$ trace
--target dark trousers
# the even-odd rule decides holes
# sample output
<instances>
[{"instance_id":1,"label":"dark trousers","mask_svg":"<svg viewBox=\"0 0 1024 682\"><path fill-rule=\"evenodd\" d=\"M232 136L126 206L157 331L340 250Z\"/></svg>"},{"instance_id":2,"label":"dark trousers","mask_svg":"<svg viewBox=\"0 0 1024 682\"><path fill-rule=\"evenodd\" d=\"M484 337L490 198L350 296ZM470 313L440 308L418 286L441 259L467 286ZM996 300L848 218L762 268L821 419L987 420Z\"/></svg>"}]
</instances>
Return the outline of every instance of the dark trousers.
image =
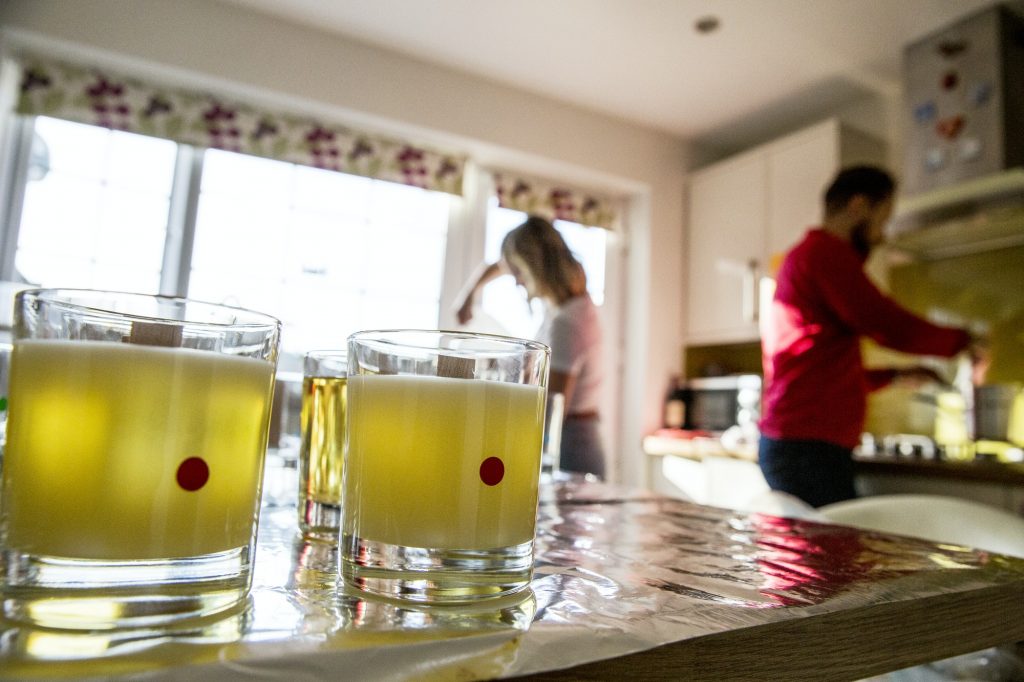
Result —
<instances>
[{"instance_id":1,"label":"dark trousers","mask_svg":"<svg viewBox=\"0 0 1024 682\"><path fill-rule=\"evenodd\" d=\"M831 503L857 497L854 485L854 469L851 450L835 444L813 440L793 440L773 439L762 436L759 443L759 465L770 488L791 494L817 508Z\"/></svg>"},{"instance_id":2,"label":"dark trousers","mask_svg":"<svg viewBox=\"0 0 1024 682\"><path fill-rule=\"evenodd\" d=\"M599 429L600 421L596 418L575 419L570 417L564 421L561 437L561 445L559 469L572 472L593 474L603 480L605 476L605 458Z\"/></svg>"}]
</instances>

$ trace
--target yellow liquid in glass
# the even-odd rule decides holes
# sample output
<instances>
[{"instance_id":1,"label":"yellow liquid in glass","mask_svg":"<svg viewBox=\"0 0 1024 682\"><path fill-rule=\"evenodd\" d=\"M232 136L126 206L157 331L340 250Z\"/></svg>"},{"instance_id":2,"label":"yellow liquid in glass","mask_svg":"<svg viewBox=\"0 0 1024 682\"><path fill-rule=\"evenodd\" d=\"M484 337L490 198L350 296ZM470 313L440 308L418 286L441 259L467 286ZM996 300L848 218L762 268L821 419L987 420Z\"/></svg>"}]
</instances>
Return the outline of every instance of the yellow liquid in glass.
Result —
<instances>
[{"instance_id":1,"label":"yellow liquid in glass","mask_svg":"<svg viewBox=\"0 0 1024 682\"><path fill-rule=\"evenodd\" d=\"M26 340L14 344L10 390L10 417L3 471L2 516L8 546L28 554L110 560L186 557L224 551L248 545L256 522L273 384L273 365L266 361L193 350L83 341ZM202 458L209 475L198 490L186 490L179 482L179 467L188 458Z\"/></svg>"},{"instance_id":2,"label":"yellow liquid in glass","mask_svg":"<svg viewBox=\"0 0 1024 682\"><path fill-rule=\"evenodd\" d=\"M544 409L544 391L541 387L488 381L418 376L365 375L349 377L349 447L346 460L343 532L366 540L397 545L446 549L491 549L526 543L534 538ZM492 457L500 458L505 473L496 485L486 484L481 473L481 463Z\"/></svg>"},{"instance_id":3,"label":"yellow liquid in glass","mask_svg":"<svg viewBox=\"0 0 1024 682\"><path fill-rule=\"evenodd\" d=\"M305 377L303 383L303 393L301 413L302 437L299 457L301 494L308 500L331 505L340 505L342 489L342 472L346 416L346 377Z\"/></svg>"}]
</instances>

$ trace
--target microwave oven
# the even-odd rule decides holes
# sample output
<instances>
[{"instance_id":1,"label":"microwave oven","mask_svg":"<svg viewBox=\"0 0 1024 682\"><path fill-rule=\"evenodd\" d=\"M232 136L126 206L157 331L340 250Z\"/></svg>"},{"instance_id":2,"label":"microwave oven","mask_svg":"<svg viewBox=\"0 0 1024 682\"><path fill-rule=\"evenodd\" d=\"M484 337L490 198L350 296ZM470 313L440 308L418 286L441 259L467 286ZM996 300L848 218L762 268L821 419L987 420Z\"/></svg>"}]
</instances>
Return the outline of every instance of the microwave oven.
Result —
<instances>
[{"instance_id":1,"label":"microwave oven","mask_svg":"<svg viewBox=\"0 0 1024 682\"><path fill-rule=\"evenodd\" d=\"M723 432L732 427L756 427L760 414L762 378L755 374L745 374L691 379L684 382L678 395L683 403L683 428L687 430L697 430L713 432Z\"/></svg>"}]
</instances>

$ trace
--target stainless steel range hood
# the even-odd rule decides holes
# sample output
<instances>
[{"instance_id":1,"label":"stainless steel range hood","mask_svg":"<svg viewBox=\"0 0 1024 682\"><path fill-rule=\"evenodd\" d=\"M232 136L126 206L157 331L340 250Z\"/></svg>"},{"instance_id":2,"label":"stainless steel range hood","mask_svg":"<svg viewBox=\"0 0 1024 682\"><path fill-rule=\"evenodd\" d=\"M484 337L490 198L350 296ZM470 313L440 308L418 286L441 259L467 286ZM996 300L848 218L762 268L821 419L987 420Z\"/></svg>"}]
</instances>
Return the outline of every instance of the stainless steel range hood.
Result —
<instances>
[{"instance_id":1,"label":"stainless steel range hood","mask_svg":"<svg viewBox=\"0 0 1024 682\"><path fill-rule=\"evenodd\" d=\"M903 122L905 154L902 183L903 191L889 235L892 244L925 258L939 258L1024 244L1024 19L1006 5L994 5L906 47L904 54L904 89Z\"/></svg>"},{"instance_id":2,"label":"stainless steel range hood","mask_svg":"<svg viewBox=\"0 0 1024 682\"><path fill-rule=\"evenodd\" d=\"M888 229L887 240L890 245L924 260L948 258L991 250L1024 245L1024 169L1016 168L899 199L893 220Z\"/></svg>"}]
</instances>

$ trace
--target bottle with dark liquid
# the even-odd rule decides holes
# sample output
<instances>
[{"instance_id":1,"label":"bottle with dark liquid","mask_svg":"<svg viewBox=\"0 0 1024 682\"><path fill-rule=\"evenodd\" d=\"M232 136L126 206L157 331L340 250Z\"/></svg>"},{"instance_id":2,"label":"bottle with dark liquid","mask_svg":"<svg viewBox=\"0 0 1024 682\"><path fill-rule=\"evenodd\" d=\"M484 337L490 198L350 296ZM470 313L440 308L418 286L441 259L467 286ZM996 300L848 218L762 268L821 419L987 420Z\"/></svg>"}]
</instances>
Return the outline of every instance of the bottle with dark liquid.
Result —
<instances>
[{"instance_id":1,"label":"bottle with dark liquid","mask_svg":"<svg viewBox=\"0 0 1024 682\"><path fill-rule=\"evenodd\" d=\"M673 428L680 429L684 427L686 413L685 390L678 375L673 375L670 380L669 388L664 405L663 424L665 428Z\"/></svg>"}]
</instances>

